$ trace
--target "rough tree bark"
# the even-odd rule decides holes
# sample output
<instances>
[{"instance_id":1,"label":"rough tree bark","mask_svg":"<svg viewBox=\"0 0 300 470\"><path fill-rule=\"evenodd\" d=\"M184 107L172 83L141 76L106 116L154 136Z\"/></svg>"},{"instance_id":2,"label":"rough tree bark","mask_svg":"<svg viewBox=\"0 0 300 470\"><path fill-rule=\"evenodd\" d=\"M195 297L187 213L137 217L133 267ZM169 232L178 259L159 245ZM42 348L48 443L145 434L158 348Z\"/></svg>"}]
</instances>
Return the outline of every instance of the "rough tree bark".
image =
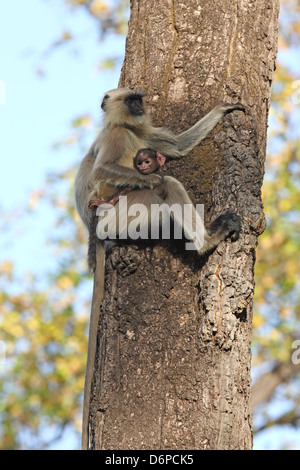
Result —
<instances>
[{"instance_id":1,"label":"rough tree bark","mask_svg":"<svg viewBox=\"0 0 300 470\"><path fill-rule=\"evenodd\" d=\"M98 347L90 416L92 449L248 449L252 448L250 384L252 300L254 286L253 271L257 238L264 228L261 194L264 167L270 91L277 50L277 36L278 0L191 0L183 2L176 0L132 0L130 22L120 86L139 87L147 92L149 105L156 125L163 125L177 132L185 130L219 103L242 101L248 108L247 118L240 111L227 116L209 137L187 157L169 164L166 171L181 180L195 203L204 203L207 223L227 209L236 210L243 220L243 234L237 242L224 241L210 256L203 259L175 244L147 246L116 246L106 261L106 289L99 326Z\"/></svg>"}]
</instances>

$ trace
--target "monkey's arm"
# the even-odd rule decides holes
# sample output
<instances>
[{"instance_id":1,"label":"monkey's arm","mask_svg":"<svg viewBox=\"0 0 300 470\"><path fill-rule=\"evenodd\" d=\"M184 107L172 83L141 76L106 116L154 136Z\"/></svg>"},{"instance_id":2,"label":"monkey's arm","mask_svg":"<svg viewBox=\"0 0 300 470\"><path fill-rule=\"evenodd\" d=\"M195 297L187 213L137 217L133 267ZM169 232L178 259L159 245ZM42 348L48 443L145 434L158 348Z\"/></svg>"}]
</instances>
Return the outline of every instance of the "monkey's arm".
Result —
<instances>
[{"instance_id":1,"label":"monkey's arm","mask_svg":"<svg viewBox=\"0 0 300 470\"><path fill-rule=\"evenodd\" d=\"M154 131L149 140L150 147L158 150L165 155L174 158L178 158L187 154L206 137L209 133L217 124L221 120L223 116L235 110L240 110L245 112L245 106L239 102L234 104L226 104L217 106L193 126L186 131L176 136L169 131L161 128L154 129Z\"/></svg>"},{"instance_id":2,"label":"monkey's arm","mask_svg":"<svg viewBox=\"0 0 300 470\"><path fill-rule=\"evenodd\" d=\"M147 188L152 189L157 186L161 184L162 180L161 176L156 174L144 175L140 174L137 170L122 166L116 163L106 163L94 169L93 174L93 178L97 181L107 184L122 188L129 187L134 189L138 189Z\"/></svg>"}]
</instances>

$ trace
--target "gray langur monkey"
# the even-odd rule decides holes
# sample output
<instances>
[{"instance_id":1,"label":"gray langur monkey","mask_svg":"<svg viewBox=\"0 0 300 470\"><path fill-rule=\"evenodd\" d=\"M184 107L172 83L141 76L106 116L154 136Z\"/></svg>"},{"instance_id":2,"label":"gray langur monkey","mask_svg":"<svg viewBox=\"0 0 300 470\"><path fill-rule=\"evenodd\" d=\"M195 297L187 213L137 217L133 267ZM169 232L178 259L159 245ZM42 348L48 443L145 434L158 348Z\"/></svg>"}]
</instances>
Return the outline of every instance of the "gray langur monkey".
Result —
<instances>
[{"instance_id":1,"label":"gray langur monkey","mask_svg":"<svg viewBox=\"0 0 300 470\"><path fill-rule=\"evenodd\" d=\"M101 106L104 112L104 128L94 142L81 163L75 182L75 197L77 209L82 220L90 232L93 225L94 213L88 205L95 198L109 198L119 191L128 188L132 189L127 196L127 208L136 203L142 203L149 207L152 203L185 204L192 204L183 186L174 178L167 176L163 178L157 173L143 174L133 167L133 159L139 149L151 148L170 158L175 159L188 154L195 146L199 144L226 114L236 110L245 111L245 107L240 103L218 105L188 130L178 135L164 128L153 126L144 104L143 92L126 88L113 89L105 94ZM96 351L97 331L99 316L99 306L103 298L104 284L104 268L105 250L103 241L97 240L95 252L97 269L92 266L95 271L93 297L89 333L89 339L84 394L82 433L82 448L87 450L89 443L89 415L92 380ZM193 240L199 253L202 254L216 247L219 242L231 235L237 240L240 230L240 220L234 212L228 211L217 218L206 231L202 222L204 233L204 245L198 246L197 238ZM118 201L114 207L119 211L117 235L127 221L127 213L121 213L120 205ZM189 233L189 227L182 227L185 233ZM165 186L165 191L160 187Z\"/></svg>"}]
</instances>

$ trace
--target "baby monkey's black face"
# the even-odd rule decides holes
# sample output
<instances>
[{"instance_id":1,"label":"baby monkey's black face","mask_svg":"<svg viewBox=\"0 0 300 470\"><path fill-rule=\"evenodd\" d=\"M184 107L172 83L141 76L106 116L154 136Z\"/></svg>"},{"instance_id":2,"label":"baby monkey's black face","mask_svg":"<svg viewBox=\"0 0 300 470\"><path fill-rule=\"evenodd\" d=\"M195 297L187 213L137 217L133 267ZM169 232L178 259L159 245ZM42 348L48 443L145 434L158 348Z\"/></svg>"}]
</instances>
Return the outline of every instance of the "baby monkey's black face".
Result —
<instances>
[{"instance_id":1,"label":"baby monkey's black face","mask_svg":"<svg viewBox=\"0 0 300 470\"><path fill-rule=\"evenodd\" d=\"M141 93L137 93L129 95L125 98L125 102L128 107L130 115L135 116L142 116L144 113L143 94Z\"/></svg>"}]
</instances>

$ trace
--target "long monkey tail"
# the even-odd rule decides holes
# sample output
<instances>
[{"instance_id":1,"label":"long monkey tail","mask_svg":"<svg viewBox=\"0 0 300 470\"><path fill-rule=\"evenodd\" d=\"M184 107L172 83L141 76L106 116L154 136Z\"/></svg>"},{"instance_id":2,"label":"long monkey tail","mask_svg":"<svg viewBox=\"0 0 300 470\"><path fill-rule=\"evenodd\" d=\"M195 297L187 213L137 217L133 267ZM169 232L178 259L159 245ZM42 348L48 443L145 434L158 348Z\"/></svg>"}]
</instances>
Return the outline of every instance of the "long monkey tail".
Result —
<instances>
[{"instance_id":1,"label":"long monkey tail","mask_svg":"<svg viewBox=\"0 0 300 470\"><path fill-rule=\"evenodd\" d=\"M98 238L96 232L96 230L98 222L98 218L94 209L92 212L92 216L90 221L89 230L88 251L87 259L88 261L88 265L90 273L94 273L96 269L96 251L98 243Z\"/></svg>"},{"instance_id":2,"label":"long monkey tail","mask_svg":"<svg viewBox=\"0 0 300 470\"><path fill-rule=\"evenodd\" d=\"M104 274L105 252L104 242L98 240L96 246L96 268L94 274L94 279L92 300L89 333L87 360L85 376L82 425L82 450L88 450L89 446L89 418L91 395L92 382L95 363L95 359L97 346L97 335L100 312L100 307L104 294Z\"/></svg>"}]
</instances>

